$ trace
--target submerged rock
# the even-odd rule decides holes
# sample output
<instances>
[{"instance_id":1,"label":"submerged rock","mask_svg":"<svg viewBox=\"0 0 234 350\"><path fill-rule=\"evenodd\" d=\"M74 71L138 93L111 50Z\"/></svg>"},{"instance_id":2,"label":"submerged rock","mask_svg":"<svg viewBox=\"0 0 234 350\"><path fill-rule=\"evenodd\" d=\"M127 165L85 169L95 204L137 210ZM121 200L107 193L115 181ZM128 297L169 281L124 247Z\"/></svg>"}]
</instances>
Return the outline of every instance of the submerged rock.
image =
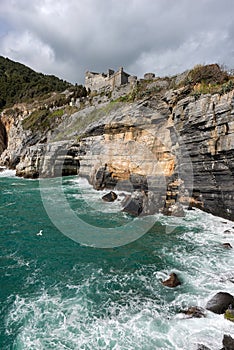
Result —
<instances>
[{"instance_id":1,"label":"submerged rock","mask_svg":"<svg viewBox=\"0 0 234 350\"><path fill-rule=\"evenodd\" d=\"M197 350L212 350L206 346L202 344L198 344Z\"/></svg>"},{"instance_id":2,"label":"submerged rock","mask_svg":"<svg viewBox=\"0 0 234 350\"><path fill-rule=\"evenodd\" d=\"M187 318L199 318L206 317L205 310L203 308L195 306L191 306L193 307L190 307L186 310L182 310L182 314L183 313L189 317Z\"/></svg>"},{"instance_id":3,"label":"submerged rock","mask_svg":"<svg viewBox=\"0 0 234 350\"><path fill-rule=\"evenodd\" d=\"M228 249L232 249L232 245L231 244L227 242L228 243L224 243L222 244L224 248Z\"/></svg>"},{"instance_id":4,"label":"submerged rock","mask_svg":"<svg viewBox=\"0 0 234 350\"><path fill-rule=\"evenodd\" d=\"M163 284L163 285L168 287L173 288L179 285L181 285L181 283L176 273L171 273L169 278L161 283Z\"/></svg>"},{"instance_id":5,"label":"submerged rock","mask_svg":"<svg viewBox=\"0 0 234 350\"><path fill-rule=\"evenodd\" d=\"M226 333L223 338L223 348L220 350L234 350L234 340L230 335L226 335Z\"/></svg>"},{"instance_id":6,"label":"submerged rock","mask_svg":"<svg viewBox=\"0 0 234 350\"><path fill-rule=\"evenodd\" d=\"M232 234L232 231L230 230L226 230L225 229L224 234Z\"/></svg>"},{"instance_id":7,"label":"submerged rock","mask_svg":"<svg viewBox=\"0 0 234 350\"><path fill-rule=\"evenodd\" d=\"M103 196L102 197L103 200L107 202L112 202L116 200L117 198L117 194L115 192L111 191L110 192Z\"/></svg>"},{"instance_id":8,"label":"submerged rock","mask_svg":"<svg viewBox=\"0 0 234 350\"><path fill-rule=\"evenodd\" d=\"M183 207L180 203L176 203L168 207L165 207L162 212L163 214L167 216L184 217L185 215L185 213Z\"/></svg>"},{"instance_id":9,"label":"submerged rock","mask_svg":"<svg viewBox=\"0 0 234 350\"><path fill-rule=\"evenodd\" d=\"M230 294L226 292L219 292L211 298L208 302L206 306L206 309L213 312L217 314L223 314L228 309L229 305L232 305L234 308L234 297Z\"/></svg>"}]
</instances>

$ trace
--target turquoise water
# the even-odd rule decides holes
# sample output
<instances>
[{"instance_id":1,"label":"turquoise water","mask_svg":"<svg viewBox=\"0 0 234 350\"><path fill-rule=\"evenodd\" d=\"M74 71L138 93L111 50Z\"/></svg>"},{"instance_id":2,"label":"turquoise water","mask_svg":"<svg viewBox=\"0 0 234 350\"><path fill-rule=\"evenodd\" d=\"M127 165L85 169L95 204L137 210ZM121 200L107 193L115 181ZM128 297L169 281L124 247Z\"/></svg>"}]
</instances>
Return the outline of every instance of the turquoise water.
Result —
<instances>
[{"instance_id":1,"label":"turquoise water","mask_svg":"<svg viewBox=\"0 0 234 350\"><path fill-rule=\"evenodd\" d=\"M45 210L41 199L38 181L15 178L12 172L6 171L0 174L0 309L0 349L6 350L73 349L114 349L126 350L141 349L145 350L162 349L196 349L198 343L202 343L214 350L220 349L224 332L234 336L234 324L223 319L223 315L216 315L208 312L205 319L185 319L179 310L194 305L204 307L207 301L218 291L226 291L234 295L234 267L233 250L225 250L221 243L230 242L234 247L234 233L224 233L225 229L234 232L232 222L198 211L188 211L185 218L168 218L161 216L155 217L155 223L149 231L136 241L122 247L103 249L84 246L63 235L51 222ZM94 191L85 181L72 177L64 179L63 188L66 196L74 213L96 227L97 232L102 227L117 227L131 223L133 219L122 213L118 202L111 204L103 203L101 199L102 193ZM165 288L161 283L172 272L176 272L183 284L175 289ZM58 179L49 179L49 188L56 188Z\"/></svg>"}]
</instances>

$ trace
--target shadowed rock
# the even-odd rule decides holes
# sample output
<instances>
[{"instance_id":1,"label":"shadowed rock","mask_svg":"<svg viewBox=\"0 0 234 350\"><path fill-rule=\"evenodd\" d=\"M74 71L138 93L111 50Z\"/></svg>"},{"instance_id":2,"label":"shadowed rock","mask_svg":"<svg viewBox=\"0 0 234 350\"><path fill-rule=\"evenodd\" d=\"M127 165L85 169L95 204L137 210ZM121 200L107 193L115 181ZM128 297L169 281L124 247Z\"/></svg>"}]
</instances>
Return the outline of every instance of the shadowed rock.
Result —
<instances>
[{"instance_id":1,"label":"shadowed rock","mask_svg":"<svg viewBox=\"0 0 234 350\"><path fill-rule=\"evenodd\" d=\"M112 202L116 200L117 198L117 194L115 192L111 191L110 192L103 196L102 199L107 202Z\"/></svg>"},{"instance_id":2,"label":"shadowed rock","mask_svg":"<svg viewBox=\"0 0 234 350\"><path fill-rule=\"evenodd\" d=\"M228 309L229 305L232 305L234 308L234 298L231 294L224 292L219 292L211 298L208 302L206 306L206 309L213 312L217 314L223 314Z\"/></svg>"},{"instance_id":3,"label":"shadowed rock","mask_svg":"<svg viewBox=\"0 0 234 350\"><path fill-rule=\"evenodd\" d=\"M234 339L229 335L224 335L223 340L223 348L220 350L234 350Z\"/></svg>"},{"instance_id":4,"label":"shadowed rock","mask_svg":"<svg viewBox=\"0 0 234 350\"><path fill-rule=\"evenodd\" d=\"M141 213L143 209L143 193L136 191L134 192L133 192L131 196L126 198L126 199L123 204L124 208L123 209L124 212L126 212L131 215L135 216L139 216Z\"/></svg>"}]
</instances>

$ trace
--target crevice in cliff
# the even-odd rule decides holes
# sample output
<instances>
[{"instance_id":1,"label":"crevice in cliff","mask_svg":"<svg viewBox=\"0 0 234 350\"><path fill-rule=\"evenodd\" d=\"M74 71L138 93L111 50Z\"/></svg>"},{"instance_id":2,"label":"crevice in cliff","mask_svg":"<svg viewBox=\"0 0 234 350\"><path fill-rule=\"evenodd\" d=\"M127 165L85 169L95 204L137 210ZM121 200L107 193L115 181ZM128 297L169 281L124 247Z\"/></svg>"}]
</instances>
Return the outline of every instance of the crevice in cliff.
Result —
<instances>
[{"instance_id":1,"label":"crevice in cliff","mask_svg":"<svg viewBox=\"0 0 234 350\"><path fill-rule=\"evenodd\" d=\"M1 120L0 118L0 155L1 155L3 151L7 148L8 142L8 137L6 129L4 125Z\"/></svg>"}]
</instances>

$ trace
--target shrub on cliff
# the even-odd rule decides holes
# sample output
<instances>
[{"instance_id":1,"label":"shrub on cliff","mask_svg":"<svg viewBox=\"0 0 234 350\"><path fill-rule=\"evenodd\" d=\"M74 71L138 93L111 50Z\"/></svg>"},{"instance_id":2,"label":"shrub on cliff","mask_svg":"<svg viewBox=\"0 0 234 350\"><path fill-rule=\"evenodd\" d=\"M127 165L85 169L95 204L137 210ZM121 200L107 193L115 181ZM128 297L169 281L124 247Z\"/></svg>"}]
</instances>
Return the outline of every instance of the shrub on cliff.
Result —
<instances>
[{"instance_id":1,"label":"shrub on cliff","mask_svg":"<svg viewBox=\"0 0 234 350\"><path fill-rule=\"evenodd\" d=\"M190 83L195 84L201 83L212 84L222 84L228 81L229 77L227 73L223 70L222 70L218 64L210 64L208 65L198 65L193 68L190 72L188 78L190 82Z\"/></svg>"}]
</instances>

